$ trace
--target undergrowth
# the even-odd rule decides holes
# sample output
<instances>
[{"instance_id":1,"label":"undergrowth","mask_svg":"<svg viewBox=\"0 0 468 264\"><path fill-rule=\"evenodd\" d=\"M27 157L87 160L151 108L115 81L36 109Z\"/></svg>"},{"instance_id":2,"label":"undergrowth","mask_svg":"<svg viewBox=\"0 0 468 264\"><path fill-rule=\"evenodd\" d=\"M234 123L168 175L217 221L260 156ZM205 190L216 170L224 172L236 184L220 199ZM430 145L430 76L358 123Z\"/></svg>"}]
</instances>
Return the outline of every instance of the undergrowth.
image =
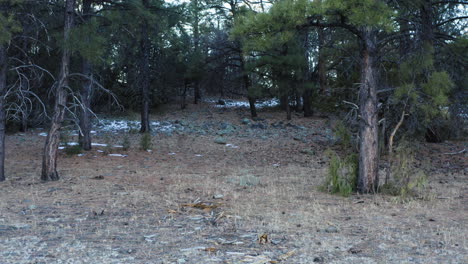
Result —
<instances>
[{"instance_id":1,"label":"undergrowth","mask_svg":"<svg viewBox=\"0 0 468 264\"><path fill-rule=\"evenodd\" d=\"M415 166L415 157L416 153L410 143L406 141L402 141L396 149L391 158L391 162L390 166L391 174L389 180L381 188L381 193L398 196L404 200L414 197L423 197L427 196L427 177L423 170Z\"/></svg>"},{"instance_id":2,"label":"undergrowth","mask_svg":"<svg viewBox=\"0 0 468 264\"><path fill-rule=\"evenodd\" d=\"M329 170L325 182L320 188L323 191L344 196L348 196L352 193L356 191L357 186L358 166L358 156L355 154L348 154L346 157L342 158L334 151L327 151L330 158Z\"/></svg>"},{"instance_id":3,"label":"undergrowth","mask_svg":"<svg viewBox=\"0 0 468 264\"><path fill-rule=\"evenodd\" d=\"M140 141L140 146L141 150L145 150L146 151L151 149L152 147L152 138L150 133L145 133L141 136Z\"/></svg>"}]
</instances>

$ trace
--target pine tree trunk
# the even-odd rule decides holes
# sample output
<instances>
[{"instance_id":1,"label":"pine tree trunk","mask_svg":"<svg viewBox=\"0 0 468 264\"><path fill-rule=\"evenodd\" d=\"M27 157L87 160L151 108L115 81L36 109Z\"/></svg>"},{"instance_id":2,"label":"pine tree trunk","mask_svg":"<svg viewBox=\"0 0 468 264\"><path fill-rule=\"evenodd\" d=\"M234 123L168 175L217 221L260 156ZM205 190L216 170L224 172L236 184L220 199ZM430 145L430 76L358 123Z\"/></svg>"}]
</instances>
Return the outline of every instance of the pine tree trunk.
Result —
<instances>
[{"instance_id":1,"label":"pine tree trunk","mask_svg":"<svg viewBox=\"0 0 468 264\"><path fill-rule=\"evenodd\" d=\"M318 28L318 32L319 48L318 53L319 51L318 58L318 66L317 64L318 70L318 74L320 90L322 95L329 95L327 90L326 81L326 62L324 54L324 46L325 42L324 37L325 39L324 29L322 28Z\"/></svg>"},{"instance_id":2,"label":"pine tree trunk","mask_svg":"<svg viewBox=\"0 0 468 264\"><path fill-rule=\"evenodd\" d=\"M194 83L194 104L198 104L198 100L201 98L200 93L199 81L197 80L195 80Z\"/></svg>"},{"instance_id":3,"label":"pine tree trunk","mask_svg":"<svg viewBox=\"0 0 468 264\"><path fill-rule=\"evenodd\" d=\"M7 51L5 45L1 44L0 47L0 182L5 180L4 164L5 160L5 129L6 125L5 102L5 97L7 86L7 67L8 69L7 62L8 64L7 57Z\"/></svg>"},{"instance_id":4,"label":"pine tree trunk","mask_svg":"<svg viewBox=\"0 0 468 264\"><path fill-rule=\"evenodd\" d=\"M289 96L287 96L286 99L287 100L286 103L286 108L287 120L291 120L292 118L291 113L291 109L289 100Z\"/></svg>"},{"instance_id":5,"label":"pine tree trunk","mask_svg":"<svg viewBox=\"0 0 468 264\"><path fill-rule=\"evenodd\" d=\"M70 49L65 45L62 56L61 67L59 77L55 87L55 97L54 110L49 131L44 148L41 179L45 181L54 180L58 180L59 176L57 170L57 152L60 141L59 136L61 125L64 118L67 98L67 93L64 87L68 86L68 80L70 56ZM73 24L75 0L66 0L64 35L64 42L67 43L69 39L70 34Z\"/></svg>"},{"instance_id":6,"label":"pine tree trunk","mask_svg":"<svg viewBox=\"0 0 468 264\"><path fill-rule=\"evenodd\" d=\"M309 90L305 90L302 96L303 100L303 103L304 117L309 117L313 116L313 112L312 108L310 91Z\"/></svg>"},{"instance_id":7,"label":"pine tree trunk","mask_svg":"<svg viewBox=\"0 0 468 264\"><path fill-rule=\"evenodd\" d=\"M80 93L83 106L81 110L80 118L79 123L80 127L79 140L80 147L84 150L91 150L92 146L91 145L92 140L91 137L91 115L90 110L91 92L93 84L91 80L86 79L82 84ZM83 19L85 22L89 20L91 13L91 8L92 0L83 0ZM87 76L88 78L92 78L92 66L87 60L83 58L82 67L83 75Z\"/></svg>"},{"instance_id":8,"label":"pine tree trunk","mask_svg":"<svg viewBox=\"0 0 468 264\"><path fill-rule=\"evenodd\" d=\"M140 133L146 133L150 132L149 116L150 98L150 73L149 66L150 46L148 32L148 21L144 20L142 27L142 32L140 44L141 52L142 54L140 70L141 69L140 77L141 79L141 92L142 96L141 109L141 124ZM146 8L149 7L148 0L142 0L143 4Z\"/></svg>"},{"instance_id":9,"label":"pine tree trunk","mask_svg":"<svg viewBox=\"0 0 468 264\"><path fill-rule=\"evenodd\" d=\"M257 113L255 103L256 99L252 97L249 96L248 98L250 111L251 115L252 118L256 118L257 117Z\"/></svg>"},{"instance_id":10,"label":"pine tree trunk","mask_svg":"<svg viewBox=\"0 0 468 264\"><path fill-rule=\"evenodd\" d=\"M240 62L240 66L242 74L242 79L244 86L246 92L247 90L250 111L251 115L251 118L256 118L257 116L257 112L255 104L256 98L251 95L252 93L251 88L251 84L248 73L246 71L244 58L242 53L239 53Z\"/></svg>"},{"instance_id":11,"label":"pine tree trunk","mask_svg":"<svg viewBox=\"0 0 468 264\"><path fill-rule=\"evenodd\" d=\"M90 100L92 85L92 80L85 80L82 85L82 88L80 92L83 106L82 106L79 123L80 127L79 139L79 143L83 150L91 150L92 146L91 145L92 141L91 136L91 125ZM83 74L92 79L91 69L91 65L87 61L83 61Z\"/></svg>"},{"instance_id":12,"label":"pine tree trunk","mask_svg":"<svg viewBox=\"0 0 468 264\"><path fill-rule=\"evenodd\" d=\"M182 99L181 108L182 110L186 108L187 104L186 106L186 97L188 82L189 81L185 79L184 82L184 89L182 95Z\"/></svg>"},{"instance_id":13,"label":"pine tree trunk","mask_svg":"<svg viewBox=\"0 0 468 264\"><path fill-rule=\"evenodd\" d=\"M361 84L359 92L359 102L360 114L359 133L360 137L359 142L359 164L358 187L358 192L365 193L375 192L378 187L378 132L377 109L377 98L376 94L377 86L377 65L376 61L377 57L377 37L376 39L377 31L366 28L361 31L361 41L360 45L361 51Z\"/></svg>"}]
</instances>

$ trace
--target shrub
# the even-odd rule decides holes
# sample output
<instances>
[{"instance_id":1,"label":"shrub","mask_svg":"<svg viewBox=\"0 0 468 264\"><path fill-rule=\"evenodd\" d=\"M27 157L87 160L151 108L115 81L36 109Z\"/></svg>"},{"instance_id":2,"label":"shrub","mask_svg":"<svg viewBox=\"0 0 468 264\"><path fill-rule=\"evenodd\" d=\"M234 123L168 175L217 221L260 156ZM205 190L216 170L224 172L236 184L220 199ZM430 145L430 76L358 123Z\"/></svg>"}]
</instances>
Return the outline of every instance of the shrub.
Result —
<instances>
[{"instance_id":1,"label":"shrub","mask_svg":"<svg viewBox=\"0 0 468 264\"><path fill-rule=\"evenodd\" d=\"M418 196L419 197L425 195L427 183L427 177L422 169L416 168L414 165L414 160L415 154L413 149L408 142L402 141L396 149L394 155L391 159L390 169L391 173L389 181L381 187L381 192L392 195L399 196L405 199Z\"/></svg>"},{"instance_id":2,"label":"shrub","mask_svg":"<svg viewBox=\"0 0 468 264\"><path fill-rule=\"evenodd\" d=\"M82 154L83 150L80 145L70 145L66 144L65 151L66 154L71 156L74 155Z\"/></svg>"},{"instance_id":3,"label":"shrub","mask_svg":"<svg viewBox=\"0 0 468 264\"><path fill-rule=\"evenodd\" d=\"M130 149L131 145L131 143L128 135L125 135L122 142L122 148L125 152L126 151L129 149Z\"/></svg>"},{"instance_id":4,"label":"shrub","mask_svg":"<svg viewBox=\"0 0 468 264\"><path fill-rule=\"evenodd\" d=\"M342 146L346 148L350 148L351 147L352 139L351 133L342 121L338 121L334 129L334 133L335 135L338 139L338 141Z\"/></svg>"},{"instance_id":5,"label":"shrub","mask_svg":"<svg viewBox=\"0 0 468 264\"><path fill-rule=\"evenodd\" d=\"M349 196L352 192L356 191L357 184L358 168L358 156L355 154L351 154L347 155L344 159L340 158L337 153L333 152L329 152L330 159L329 170L327 177L324 184L321 188L324 192L325 191L329 192L333 194L339 194L343 196Z\"/></svg>"},{"instance_id":6,"label":"shrub","mask_svg":"<svg viewBox=\"0 0 468 264\"><path fill-rule=\"evenodd\" d=\"M140 141L140 147L141 149L146 151L151 149L152 145L152 138L150 133L145 133L141 136Z\"/></svg>"}]
</instances>

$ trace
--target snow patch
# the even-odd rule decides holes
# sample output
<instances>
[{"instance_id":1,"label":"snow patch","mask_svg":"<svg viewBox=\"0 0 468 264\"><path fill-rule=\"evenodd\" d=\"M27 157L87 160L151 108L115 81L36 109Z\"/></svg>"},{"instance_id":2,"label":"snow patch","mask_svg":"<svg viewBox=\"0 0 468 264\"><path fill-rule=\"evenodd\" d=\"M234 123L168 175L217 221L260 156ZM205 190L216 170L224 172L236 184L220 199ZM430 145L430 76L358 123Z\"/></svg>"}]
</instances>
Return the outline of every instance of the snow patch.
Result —
<instances>
[{"instance_id":1,"label":"snow patch","mask_svg":"<svg viewBox=\"0 0 468 264\"><path fill-rule=\"evenodd\" d=\"M126 157L129 155L119 154L108 154L108 156L117 157Z\"/></svg>"}]
</instances>

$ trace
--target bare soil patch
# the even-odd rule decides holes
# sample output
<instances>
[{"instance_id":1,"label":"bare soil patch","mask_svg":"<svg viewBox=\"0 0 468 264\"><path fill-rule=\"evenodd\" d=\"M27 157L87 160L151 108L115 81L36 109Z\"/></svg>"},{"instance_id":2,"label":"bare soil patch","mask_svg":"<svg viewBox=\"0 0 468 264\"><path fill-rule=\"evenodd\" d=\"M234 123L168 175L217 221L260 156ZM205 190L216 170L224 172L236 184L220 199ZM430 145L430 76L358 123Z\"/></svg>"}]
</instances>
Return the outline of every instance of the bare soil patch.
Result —
<instances>
[{"instance_id":1,"label":"bare soil patch","mask_svg":"<svg viewBox=\"0 0 468 264\"><path fill-rule=\"evenodd\" d=\"M0 263L330 263L467 263L468 183L467 154L446 155L466 147L466 142L449 142L441 144L423 144L417 159L422 164L430 164L429 172L430 198L402 203L393 197L378 195L355 195L347 198L326 194L317 190L327 174L327 160L323 152L333 145L330 123L326 118L302 118L296 115L290 123L284 121L284 113L269 110L261 113L262 120L243 125L243 119L249 115L247 109L219 109L201 105L183 112L171 107L160 114L152 116L154 120L176 122L185 128L171 133L158 133L153 136L153 152L139 151L139 134L130 134L131 148L127 152L115 147L111 153L128 155L124 157L112 157L98 151L105 148L97 147L83 156L67 156L62 150L59 159L61 181L44 183L39 180L42 148L45 139L38 130L7 136L7 181L0 184ZM95 142L121 144L124 133L97 133ZM222 137L229 145L214 143L218 137ZM233 126L216 127L223 122ZM304 153L304 149L313 150L315 154Z\"/></svg>"}]
</instances>

